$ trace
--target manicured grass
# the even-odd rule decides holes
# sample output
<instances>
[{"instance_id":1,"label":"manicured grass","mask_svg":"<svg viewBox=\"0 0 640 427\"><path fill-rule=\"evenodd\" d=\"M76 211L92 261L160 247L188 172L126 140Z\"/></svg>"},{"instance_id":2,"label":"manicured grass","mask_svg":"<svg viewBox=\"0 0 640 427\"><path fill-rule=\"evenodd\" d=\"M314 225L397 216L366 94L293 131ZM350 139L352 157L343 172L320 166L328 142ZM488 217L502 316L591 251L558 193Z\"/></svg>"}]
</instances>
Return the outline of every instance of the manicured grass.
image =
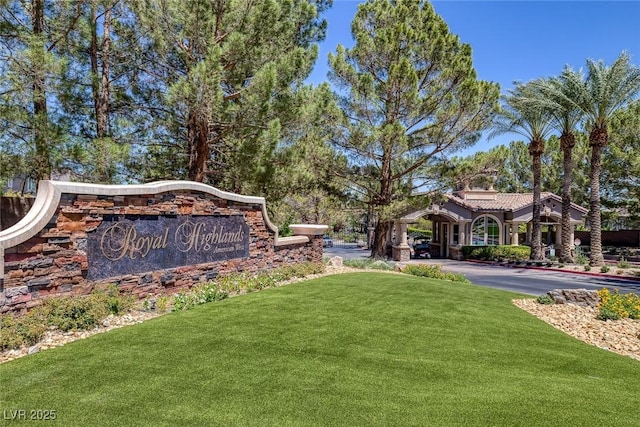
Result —
<instances>
[{"instance_id":1,"label":"manicured grass","mask_svg":"<svg viewBox=\"0 0 640 427\"><path fill-rule=\"evenodd\" d=\"M57 419L47 425L81 426L270 425L403 425L637 425L640 402L640 362L588 346L552 328L512 305L510 300L518 295L480 287L409 276L374 273L356 273L332 276L238 297L166 316L0 365L1 406L4 411L55 410Z\"/></svg>"}]
</instances>

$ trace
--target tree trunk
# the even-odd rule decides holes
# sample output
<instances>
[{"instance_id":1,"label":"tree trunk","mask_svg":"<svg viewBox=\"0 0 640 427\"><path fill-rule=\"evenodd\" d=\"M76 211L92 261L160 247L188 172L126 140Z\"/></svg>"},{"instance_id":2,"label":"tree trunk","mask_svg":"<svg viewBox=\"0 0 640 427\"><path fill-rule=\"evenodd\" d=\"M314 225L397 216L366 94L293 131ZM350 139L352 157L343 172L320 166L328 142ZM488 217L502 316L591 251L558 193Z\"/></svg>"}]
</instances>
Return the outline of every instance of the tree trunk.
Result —
<instances>
[{"instance_id":1,"label":"tree trunk","mask_svg":"<svg viewBox=\"0 0 640 427\"><path fill-rule=\"evenodd\" d=\"M544 141L532 141L529 148L530 154L532 155L533 171L533 192L532 235L530 260L542 260L544 257L541 241L541 222L540 218L541 210L541 203L540 199L541 193L541 156L544 151Z\"/></svg>"},{"instance_id":2,"label":"tree trunk","mask_svg":"<svg viewBox=\"0 0 640 427\"><path fill-rule=\"evenodd\" d=\"M606 127L600 128L595 128L590 134L590 143L592 150L591 162L590 185L591 189L590 198L590 210L588 215L590 228L590 257L589 264L592 266L600 266L604 264L604 260L602 252L601 229L601 214L600 191L601 159L601 155L602 149L608 144L608 135Z\"/></svg>"},{"instance_id":3,"label":"tree trunk","mask_svg":"<svg viewBox=\"0 0 640 427\"><path fill-rule=\"evenodd\" d=\"M210 155L210 151L208 137L208 124L198 113L197 108L192 108L189 112L187 127L187 138L189 146L189 179L198 182L204 182L206 177L207 167L207 163Z\"/></svg>"},{"instance_id":4,"label":"tree trunk","mask_svg":"<svg viewBox=\"0 0 640 427\"><path fill-rule=\"evenodd\" d=\"M375 228L374 232L373 247L372 245L371 256L373 258L382 258L386 259L388 257L387 250L387 237L390 226L389 221L379 220Z\"/></svg>"},{"instance_id":5,"label":"tree trunk","mask_svg":"<svg viewBox=\"0 0 640 427\"><path fill-rule=\"evenodd\" d=\"M91 38L90 59L92 75L92 91L96 124L96 132L93 142L95 151L101 154L95 168L94 182L105 183L112 182L112 173L108 159L108 142L103 139L109 136L108 122L110 91L110 59L111 36L110 30L111 26L111 9L107 8L104 13L102 46L99 46L98 33L98 23L96 3L91 2Z\"/></svg>"},{"instance_id":6,"label":"tree trunk","mask_svg":"<svg viewBox=\"0 0 640 427\"><path fill-rule=\"evenodd\" d=\"M562 200L561 235L561 242L560 255L559 259L561 263L573 263L574 261L572 254L573 243L571 237L572 226L570 220L571 196L572 174L573 170L572 151L575 145L575 136L571 133L563 133L560 139L563 152L563 177Z\"/></svg>"},{"instance_id":7,"label":"tree trunk","mask_svg":"<svg viewBox=\"0 0 640 427\"><path fill-rule=\"evenodd\" d=\"M385 151L382 161L380 183L380 192L374 196L374 203L378 206L390 206L392 197L391 186L392 182L391 165L391 153ZM387 233L389 229L389 222L380 216L374 232L373 247L372 246L371 257L376 258L387 258Z\"/></svg>"},{"instance_id":8,"label":"tree trunk","mask_svg":"<svg viewBox=\"0 0 640 427\"><path fill-rule=\"evenodd\" d=\"M110 72L110 56L111 40L110 36L111 16L111 9L106 9L104 17L103 27L102 58L102 67L100 89L97 94L96 113L96 137L103 138L108 136L109 95L110 93L110 82L109 78ZM96 69L96 78L98 74Z\"/></svg>"},{"instance_id":9,"label":"tree trunk","mask_svg":"<svg viewBox=\"0 0 640 427\"><path fill-rule=\"evenodd\" d=\"M45 66L44 25L44 0L33 0L32 22L34 38L36 43L34 54L34 60L32 64L33 86L33 112L34 120L33 125L35 149L36 154L35 163L35 175L38 180L50 179L51 173L51 166L49 148L47 142L47 136L48 118L46 94L45 79Z\"/></svg>"}]
</instances>

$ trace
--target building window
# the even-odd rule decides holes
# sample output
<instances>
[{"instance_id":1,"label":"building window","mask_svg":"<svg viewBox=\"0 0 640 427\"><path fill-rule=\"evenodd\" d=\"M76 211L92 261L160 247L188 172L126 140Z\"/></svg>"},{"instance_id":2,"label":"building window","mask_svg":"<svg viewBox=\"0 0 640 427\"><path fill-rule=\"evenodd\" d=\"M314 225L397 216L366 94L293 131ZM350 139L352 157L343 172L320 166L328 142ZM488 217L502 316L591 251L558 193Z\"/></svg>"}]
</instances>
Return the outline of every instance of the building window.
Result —
<instances>
[{"instance_id":1,"label":"building window","mask_svg":"<svg viewBox=\"0 0 640 427\"><path fill-rule=\"evenodd\" d=\"M459 243L459 225L457 224L453 224L452 235L452 244L454 245L458 245Z\"/></svg>"},{"instance_id":2,"label":"building window","mask_svg":"<svg viewBox=\"0 0 640 427\"><path fill-rule=\"evenodd\" d=\"M477 218L472 225L472 245L484 246L487 245L499 245L500 228L497 221L492 217L484 215Z\"/></svg>"}]
</instances>

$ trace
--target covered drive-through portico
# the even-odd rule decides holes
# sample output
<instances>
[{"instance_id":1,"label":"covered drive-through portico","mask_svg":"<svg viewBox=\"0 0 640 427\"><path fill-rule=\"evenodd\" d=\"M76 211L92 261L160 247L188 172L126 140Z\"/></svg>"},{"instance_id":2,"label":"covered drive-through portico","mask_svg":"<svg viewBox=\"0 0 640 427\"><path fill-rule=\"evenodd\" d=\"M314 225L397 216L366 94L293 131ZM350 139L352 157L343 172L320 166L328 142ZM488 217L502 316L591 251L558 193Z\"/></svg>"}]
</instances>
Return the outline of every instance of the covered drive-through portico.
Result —
<instances>
[{"instance_id":1,"label":"covered drive-through portico","mask_svg":"<svg viewBox=\"0 0 640 427\"><path fill-rule=\"evenodd\" d=\"M427 208L410 213L396 220L389 236L393 259L397 261L405 261L410 259L411 249L407 240L407 224L416 223L422 216L432 221L432 256L460 258L462 246L509 245L529 244L531 240L533 201L533 193L500 193L492 189L485 190L467 189L444 195L443 201ZM541 222L545 228L542 238L542 244L560 246L561 242L560 224L562 203L560 196L545 191L541 196ZM587 209L572 203L570 211L570 220L573 240L573 232L577 224L583 224Z\"/></svg>"}]
</instances>

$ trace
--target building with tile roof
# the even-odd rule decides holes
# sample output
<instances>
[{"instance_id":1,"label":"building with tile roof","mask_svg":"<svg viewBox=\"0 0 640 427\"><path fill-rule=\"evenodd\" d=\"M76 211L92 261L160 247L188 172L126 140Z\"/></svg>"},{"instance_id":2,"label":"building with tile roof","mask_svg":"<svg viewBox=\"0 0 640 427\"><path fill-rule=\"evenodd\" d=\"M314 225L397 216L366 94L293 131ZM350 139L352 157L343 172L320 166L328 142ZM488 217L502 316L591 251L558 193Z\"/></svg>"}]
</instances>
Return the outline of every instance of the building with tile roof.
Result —
<instances>
[{"instance_id":1,"label":"building with tile roof","mask_svg":"<svg viewBox=\"0 0 640 427\"><path fill-rule=\"evenodd\" d=\"M490 186L488 189L469 189L468 187L450 194L445 194L442 201L427 208L407 214L395 221L395 236L390 236L394 261L408 260L411 249L407 242L407 225L415 222L424 216L433 222L433 235L431 243L431 254L437 257L459 257L461 247L472 245L516 245L529 243L531 239L531 223L533 216L533 193L499 193ZM560 247L561 237L560 229L562 202L560 197L550 192L542 192L541 197L541 222L546 229L542 236L543 244ZM574 231L576 225L583 223L588 210L576 204L571 204L570 221Z\"/></svg>"}]
</instances>

